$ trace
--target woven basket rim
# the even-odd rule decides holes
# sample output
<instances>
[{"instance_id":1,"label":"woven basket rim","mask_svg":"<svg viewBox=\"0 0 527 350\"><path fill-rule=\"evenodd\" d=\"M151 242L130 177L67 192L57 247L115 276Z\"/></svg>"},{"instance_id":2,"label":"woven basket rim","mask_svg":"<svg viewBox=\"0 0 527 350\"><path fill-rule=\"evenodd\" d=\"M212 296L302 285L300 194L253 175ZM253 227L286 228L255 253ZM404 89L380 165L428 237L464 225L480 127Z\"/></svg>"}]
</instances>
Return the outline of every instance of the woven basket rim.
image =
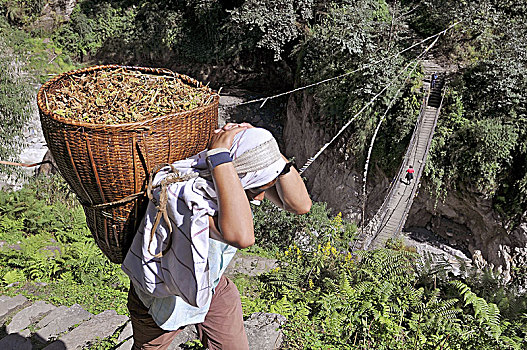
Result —
<instances>
[{"instance_id":1,"label":"woven basket rim","mask_svg":"<svg viewBox=\"0 0 527 350\"><path fill-rule=\"evenodd\" d=\"M203 88L203 84L195 79L183 74L177 73L165 68L157 68L120 65L98 65L70 71L59 74L44 83L40 88L37 94L37 103L39 110L49 118L64 124L92 129L101 129L116 130L124 128L136 128L160 120L176 116L183 116L187 114L191 114L201 110L209 108L219 103L219 94L211 89L211 95L214 99L209 104L180 112L167 114L157 117L148 119L141 121L129 123L110 124L92 123L84 122L58 116L53 113L46 106L44 93L51 85L67 76L76 75L99 70L110 69L118 69L122 68L132 70L141 71L149 73L162 73L171 75L177 78L179 78Z\"/></svg>"}]
</instances>

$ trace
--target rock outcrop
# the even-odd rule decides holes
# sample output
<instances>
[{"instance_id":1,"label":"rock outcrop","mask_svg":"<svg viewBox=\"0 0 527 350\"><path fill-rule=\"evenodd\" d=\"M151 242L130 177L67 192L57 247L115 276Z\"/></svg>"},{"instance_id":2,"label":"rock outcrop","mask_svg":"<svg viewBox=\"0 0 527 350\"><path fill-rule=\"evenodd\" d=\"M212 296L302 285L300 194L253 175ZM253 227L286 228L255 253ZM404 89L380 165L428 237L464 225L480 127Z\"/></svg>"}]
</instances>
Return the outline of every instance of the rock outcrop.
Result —
<instances>
[{"instance_id":1,"label":"rock outcrop","mask_svg":"<svg viewBox=\"0 0 527 350\"><path fill-rule=\"evenodd\" d=\"M525 219L517 228L509 229L502 224L503 220L492 207L492 202L479 193L464 187L456 192L448 193L444 201L437 201L426 191L421 191L415 200L406 223L406 227L424 227L449 242L449 244L462 250L471 256L481 253L483 261L496 267L504 273L504 278L508 279L513 266L523 266L527 260L527 223Z\"/></svg>"},{"instance_id":2,"label":"rock outcrop","mask_svg":"<svg viewBox=\"0 0 527 350\"><path fill-rule=\"evenodd\" d=\"M56 26L68 21L77 3L77 0L51 0L46 2L42 9L40 16L34 25L36 28L40 28L44 30L50 31L56 27Z\"/></svg>"},{"instance_id":3,"label":"rock outcrop","mask_svg":"<svg viewBox=\"0 0 527 350\"><path fill-rule=\"evenodd\" d=\"M341 211L346 218L360 222L362 210L362 169L357 169L354 159L347 159L337 141L336 146L329 147L306 171L303 176L307 178L307 184L312 200L325 202L337 212ZM284 139L286 156L294 156L299 167L303 165L308 158L313 156L330 138L313 118L320 112L312 96L304 92L290 96L287 107L287 117L284 129ZM390 182L388 178L378 167L371 174L375 179L367 189L369 194L366 206L368 210L365 217L371 217L382 203Z\"/></svg>"}]
</instances>

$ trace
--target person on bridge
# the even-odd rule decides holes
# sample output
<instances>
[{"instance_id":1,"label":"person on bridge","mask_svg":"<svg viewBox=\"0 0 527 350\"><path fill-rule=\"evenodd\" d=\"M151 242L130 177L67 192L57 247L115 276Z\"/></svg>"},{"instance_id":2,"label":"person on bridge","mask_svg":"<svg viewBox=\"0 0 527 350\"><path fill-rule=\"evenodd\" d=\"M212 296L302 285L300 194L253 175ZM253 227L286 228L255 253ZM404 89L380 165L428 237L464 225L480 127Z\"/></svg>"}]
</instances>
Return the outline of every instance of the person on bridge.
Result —
<instances>
[{"instance_id":1,"label":"person on bridge","mask_svg":"<svg viewBox=\"0 0 527 350\"><path fill-rule=\"evenodd\" d=\"M432 74L431 81L431 88L433 89L435 87L437 79L438 79L438 75L437 72L435 72Z\"/></svg>"},{"instance_id":2,"label":"person on bridge","mask_svg":"<svg viewBox=\"0 0 527 350\"><path fill-rule=\"evenodd\" d=\"M167 349L179 331L188 325L195 325L203 345L211 350L222 349L245 350L249 348L244 326L240 297L236 286L223 274L238 248L247 248L255 242L252 212L248 202L267 198L280 207L296 214L305 214L311 209L311 200L299 174L280 152L276 141L269 131L245 123L237 124L229 123L222 128L215 130L207 149L192 157L174 163L161 169L152 181L154 186L164 180L165 187L154 189L146 213L121 268L131 279L128 303L133 331L134 349ZM164 208L156 203L168 203Z\"/></svg>"},{"instance_id":3,"label":"person on bridge","mask_svg":"<svg viewBox=\"0 0 527 350\"><path fill-rule=\"evenodd\" d=\"M406 172L406 176L407 184L408 186L411 182L414 176L414 170L412 165L410 165Z\"/></svg>"}]
</instances>

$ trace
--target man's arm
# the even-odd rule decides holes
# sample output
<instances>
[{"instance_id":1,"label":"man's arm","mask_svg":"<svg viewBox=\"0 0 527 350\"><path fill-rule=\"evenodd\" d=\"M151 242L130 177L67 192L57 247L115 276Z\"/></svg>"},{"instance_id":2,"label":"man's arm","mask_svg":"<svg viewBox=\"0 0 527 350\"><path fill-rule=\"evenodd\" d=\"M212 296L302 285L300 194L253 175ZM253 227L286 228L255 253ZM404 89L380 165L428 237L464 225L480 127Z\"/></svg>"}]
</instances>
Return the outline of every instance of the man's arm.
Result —
<instances>
[{"instance_id":1,"label":"man's arm","mask_svg":"<svg viewBox=\"0 0 527 350\"><path fill-rule=\"evenodd\" d=\"M293 167L291 167L289 173L279 176L277 183L265 192L265 197L270 200L278 206L286 210L296 214L304 214L310 211L312 203L304 183L297 170Z\"/></svg>"},{"instance_id":2,"label":"man's arm","mask_svg":"<svg viewBox=\"0 0 527 350\"><path fill-rule=\"evenodd\" d=\"M212 237L218 239L238 248L245 248L253 245L255 240L252 214L248 200L232 162L217 165L212 171L212 175L218 199L218 215L214 217L209 217L209 227ZM220 148L230 148L232 144L234 136L239 132L245 129L246 127L224 128L216 132L209 145L209 149Z\"/></svg>"}]
</instances>

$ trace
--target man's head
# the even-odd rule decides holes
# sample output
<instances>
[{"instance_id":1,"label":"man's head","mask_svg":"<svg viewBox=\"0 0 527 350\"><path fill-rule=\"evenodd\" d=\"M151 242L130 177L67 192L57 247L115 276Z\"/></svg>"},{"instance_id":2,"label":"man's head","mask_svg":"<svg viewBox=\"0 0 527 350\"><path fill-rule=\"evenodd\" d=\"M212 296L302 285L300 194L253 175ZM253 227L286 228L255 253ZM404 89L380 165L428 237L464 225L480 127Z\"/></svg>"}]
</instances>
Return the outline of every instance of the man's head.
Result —
<instances>
[{"instance_id":1,"label":"man's head","mask_svg":"<svg viewBox=\"0 0 527 350\"><path fill-rule=\"evenodd\" d=\"M286 163L280 152L276 141L270 132L262 128L255 128L251 126L236 135L230 152L233 159L233 164L239 176L244 189L251 189L262 188L267 189L266 185L275 180L285 167Z\"/></svg>"},{"instance_id":2,"label":"man's head","mask_svg":"<svg viewBox=\"0 0 527 350\"><path fill-rule=\"evenodd\" d=\"M265 185L254 188L250 188L245 190L247 196L250 201L254 200L259 201L263 200L265 195L265 191L271 188L275 185L278 180L277 176L275 179L266 184Z\"/></svg>"}]
</instances>

